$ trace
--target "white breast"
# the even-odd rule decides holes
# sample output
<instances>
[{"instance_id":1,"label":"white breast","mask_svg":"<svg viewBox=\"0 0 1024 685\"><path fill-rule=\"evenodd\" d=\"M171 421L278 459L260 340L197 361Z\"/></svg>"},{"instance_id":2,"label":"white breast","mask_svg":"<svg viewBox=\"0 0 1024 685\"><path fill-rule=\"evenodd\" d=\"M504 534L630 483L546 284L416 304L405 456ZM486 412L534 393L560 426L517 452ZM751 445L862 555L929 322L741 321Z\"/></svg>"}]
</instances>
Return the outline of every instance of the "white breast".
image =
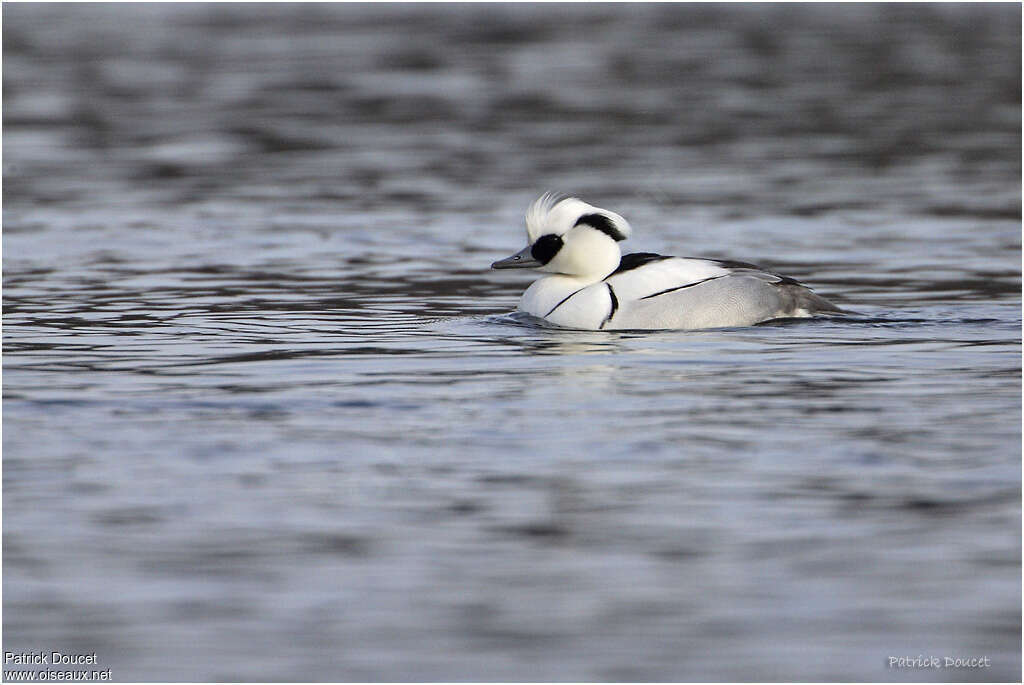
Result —
<instances>
[{"instance_id":1,"label":"white breast","mask_svg":"<svg viewBox=\"0 0 1024 685\"><path fill-rule=\"evenodd\" d=\"M523 295L519 304L519 310L547 320L557 325L568 327L594 330L599 328L611 312L611 299L606 282L591 283L577 278L560 275L545 276L534 282Z\"/></svg>"}]
</instances>

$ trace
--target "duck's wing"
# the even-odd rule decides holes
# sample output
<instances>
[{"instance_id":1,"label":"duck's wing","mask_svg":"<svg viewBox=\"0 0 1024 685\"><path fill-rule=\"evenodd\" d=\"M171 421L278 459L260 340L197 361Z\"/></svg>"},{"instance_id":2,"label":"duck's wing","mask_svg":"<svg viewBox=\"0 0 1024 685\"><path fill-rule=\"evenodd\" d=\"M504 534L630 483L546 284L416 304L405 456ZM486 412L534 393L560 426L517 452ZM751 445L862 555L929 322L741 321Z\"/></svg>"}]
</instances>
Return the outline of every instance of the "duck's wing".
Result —
<instances>
[{"instance_id":1,"label":"duck's wing","mask_svg":"<svg viewBox=\"0 0 1024 685\"><path fill-rule=\"evenodd\" d=\"M816 313L842 311L793 279L762 269L752 264L722 260L668 257L647 255L629 260L634 266L615 272L606 279L618 298L620 307L604 328L699 328L750 325L775 318L810 316Z\"/></svg>"},{"instance_id":2,"label":"duck's wing","mask_svg":"<svg viewBox=\"0 0 1024 685\"><path fill-rule=\"evenodd\" d=\"M768 282L807 287L799 281L790 277L765 269L757 265L741 261L717 259L685 258L694 261L702 261L711 262L737 275L748 275Z\"/></svg>"},{"instance_id":3,"label":"duck's wing","mask_svg":"<svg viewBox=\"0 0 1024 685\"><path fill-rule=\"evenodd\" d=\"M620 300L629 301L638 300L654 296L665 291L690 288L710 279L723 277L731 273L731 269L714 260L672 257L648 253L634 253L623 256L618 269L604 280L612 286Z\"/></svg>"},{"instance_id":4,"label":"duck's wing","mask_svg":"<svg viewBox=\"0 0 1024 685\"><path fill-rule=\"evenodd\" d=\"M785 314L790 315L802 316L799 312L805 312L809 315L821 313L849 313L813 292L810 287L795 279L763 268L749 263L730 260L713 260L699 260L700 261L710 261L730 271L732 276L742 276L760 280L775 286L778 295L783 302L783 310L788 311L796 311L798 314Z\"/></svg>"}]
</instances>

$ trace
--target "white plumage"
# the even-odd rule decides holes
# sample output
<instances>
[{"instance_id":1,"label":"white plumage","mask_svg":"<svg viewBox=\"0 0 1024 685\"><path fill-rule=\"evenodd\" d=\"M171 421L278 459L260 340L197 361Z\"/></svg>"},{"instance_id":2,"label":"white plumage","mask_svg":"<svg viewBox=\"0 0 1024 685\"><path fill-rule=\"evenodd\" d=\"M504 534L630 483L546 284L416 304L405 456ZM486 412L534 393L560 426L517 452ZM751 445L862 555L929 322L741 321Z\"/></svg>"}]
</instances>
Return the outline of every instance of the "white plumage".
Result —
<instances>
[{"instance_id":1,"label":"white plumage","mask_svg":"<svg viewBox=\"0 0 1024 685\"><path fill-rule=\"evenodd\" d=\"M492 263L492 269L535 268L547 273L528 287L519 304L519 310L564 327L592 330L655 329L692 329L751 325L776 318L808 317L818 313L836 313L842 311L793 279L745 263L719 260L671 257L647 253L621 254L618 243L631 235L632 229L622 216L575 199L547 193L531 204L525 216L529 245L514 256Z\"/></svg>"}]
</instances>

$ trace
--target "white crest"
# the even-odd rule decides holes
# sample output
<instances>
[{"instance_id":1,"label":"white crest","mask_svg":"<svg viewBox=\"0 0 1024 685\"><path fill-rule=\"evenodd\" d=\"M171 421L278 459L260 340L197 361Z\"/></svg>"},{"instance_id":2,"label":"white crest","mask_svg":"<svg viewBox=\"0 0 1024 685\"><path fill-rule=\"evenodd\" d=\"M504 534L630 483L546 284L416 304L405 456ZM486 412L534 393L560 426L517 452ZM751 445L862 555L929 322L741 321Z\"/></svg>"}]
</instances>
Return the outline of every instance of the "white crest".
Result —
<instances>
[{"instance_id":1,"label":"white crest","mask_svg":"<svg viewBox=\"0 0 1024 685\"><path fill-rule=\"evenodd\" d=\"M532 244L540 236L550 231L546 230L548 217L554 207L561 202L567 199L574 199L559 193L549 191L544 193L528 207L525 217L528 242Z\"/></svg>"},{"instance_id":2,"label":"white crest","mask_svg":"<svg viewBox=\"0 0 1024 685\"><path fill-rule=\"evenodd\" d=\"M563 235L575 226L580 217L590 214L596 214L606 218L623 239L630 237L631 227L623 217L613 212L596 207L576 198L548 191L532 203L526 213L526 227L529 244L535 242L540 236L551 233L558 235Z\"/></svg>"}]
</instances>

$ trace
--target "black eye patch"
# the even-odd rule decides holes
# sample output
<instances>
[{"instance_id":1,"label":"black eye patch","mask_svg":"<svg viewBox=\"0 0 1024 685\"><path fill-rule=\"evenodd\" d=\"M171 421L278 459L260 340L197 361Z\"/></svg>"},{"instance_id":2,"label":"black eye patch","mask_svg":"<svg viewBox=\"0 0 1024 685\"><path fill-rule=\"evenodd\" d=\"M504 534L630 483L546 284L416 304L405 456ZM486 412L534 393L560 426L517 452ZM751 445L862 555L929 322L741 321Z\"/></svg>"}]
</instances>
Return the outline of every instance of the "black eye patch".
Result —
<instances>
[{"instance_id":1,"label":"black eye patch","mask_svg":"<svg viewBox=\"0 0 1024 685\"><path fill-rule=\"evenodd\" d=\"M584 224L604 233L616 241L620 241L625 240L626 236L617 228L612 220L603 214L585 214L576 221L575 226Z\"/></svg>"},{"instance_id":2,"label":"black eye patch","mask_svg":"<svg viewBox=\"0 0 1024 685\"><path fill-rule=\"evenodd\" d=\"M548 234L537 239L531 247L531 256L542 264L546 264L551 261L563 245L563 241L560 235Z\"/></svg>"}]
</instances>

